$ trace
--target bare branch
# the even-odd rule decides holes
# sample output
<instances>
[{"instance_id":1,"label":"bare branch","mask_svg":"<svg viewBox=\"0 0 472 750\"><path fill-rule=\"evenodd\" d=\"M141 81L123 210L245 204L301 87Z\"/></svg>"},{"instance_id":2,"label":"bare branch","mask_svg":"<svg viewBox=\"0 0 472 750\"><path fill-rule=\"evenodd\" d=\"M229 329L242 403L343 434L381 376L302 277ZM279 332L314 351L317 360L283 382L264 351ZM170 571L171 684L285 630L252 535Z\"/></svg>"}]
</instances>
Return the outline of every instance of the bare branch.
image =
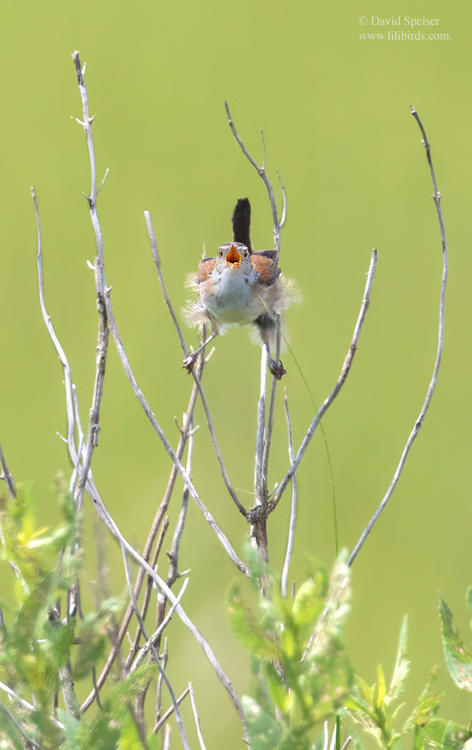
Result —
<instances>
[{"instance_id":1,"label":"bare branch","mask_svg":"<svg viewBox=\"0 0 472 750\"><path fill-rule=\"evenodd\" d=\"M168 507L178 474L176 466L172 464L170 475L163 498L154 519L143 550L143 558L149 562L152 548L161 524ZM126 633L133 613L133 607L131 601L125 613L116 641L97 681L98 688L102 687L110 671ZM197 393L197 388L194 383L191 393L181 429L179 441L176 451L177 456L181 461L191 428ZM145 575L144 569L140 566L134 589L134 597L138 598ZM87 710L93 701L97 694L96 690L91 692L82 705L82 711ZM137 640L131 648L126 663L128 668L134 656ZM157 561L158 544L151 565L153 570ZM200 360L199 367L203 367L204 362Z\"/></svg>"},{"instance_id":2,"label":"bare branch","mask_svg":"<svg viewBox=\"0 0 472 750\"><path fill-rule=\"evenodd\" d=\"M245 732L245 718L241 703L231 682L222 668L209 644L186 613L181 605L176 602L176 598L172 591L158 574L149 564L133 547L124 536L104 504L94 484L90 483L87 490L100 516L112 535L118 540L120 547L128 553L144 570L158 588L164 593L171 603L175 603L175 610L180 619L189 630L200 645L212 667L229 694L240 717Z\"/></svg>"},{"instance_id":3,"label":"bare branch","mask_svg":"<svg viewBox=\"0 0 472 750\"><path fill-rule=\"evenodd\" d=\"M3 703L0 703L0 709L5 713L9 720L15 727L20 735L25 741L24 747L29 749L31 748L35 748L38 750L42 750L43 746L41 745L28 734L21 724L16 718L8 709Z\"/></svg>"},{"instance_id":4,"label":"bare branch","mask_svg":"<svg viewBox=\"0 0 472 750\"><path fill-rule=\"evenodd\" d=\"M190 682L188 686L189 687L191 703L192 709L194 716L197 733L198 738L201 750L206 750L206 748L201 730L200 721L196 704L192 683Z\"/></svg>"},{"instance_id":5,"label":"bare branch","mask_svg":"<svg viewBox=\"0 0 472 750\"><path fill-rule=\"evenodd\" d=\"M297 487L296 472L292 477L292 494L291 509L289 523L289 528L286 552L281 579L281 592L284 597L287 595L287 588L288 572L291 560L293 548L295 526L297 510ZM288 403L287 392L284 397L286 420L287 422L289 459L292 464L294 459L292 423Z\"/></svg>"},{"instance_id":6,"label":"bare branch","mask_svg":"<svg viewBox=\"0 0 472 750\"><path fill-rule=\"evenodd\" d=\"M69 452L74 468L78 466L78 458L75 443L75 414L73 390L73 386L70 366L64 350L57 336L45 303L43 271L42 246L42 233L38 205L34 187L31 187L31 193L35 212L37 228L37 266L40 306L43 319L63 369L67 420L67 441Z\"/></svg>"},{"instance_id":7,"label":"bare branch","mask_svg":"<svg viewBox=\"0 0 472 750\"><path fill-rule=\"evenodd\" d=\"M443 264L439 300L439 316L437 346L432 375L423 405L406 442L391 482L377 509L370 520L349 557L348 564L351 566L383 510L387 504L397 484L406 462L408 454L422 426L436 387L442 356L444 340L444 322L445 300L448 272L448 257L446 237L441 205L441 197L437 187L437 182L431 156L430 145L421 120L415 109L411 106L411 112L417 123L421 132L431 176L434 191L433 196L441 234Z\"/></svg>"},{"instance_id":8,"label":"bare branch","mask_svg":"<svg viewBox=\"0 0 472 750\"><path fill-rule=\"evenodd\" d=\"M364 292L360 310L354 330L353 336L339 376L333 389L316 413L302 441L295 457L288 471L277 488L272 499L268 504L269 512L272 512L278 503L287 485L297 468L307 448L322 417L338 395L349 373L354 357L367 310L370 302L371 292L377 261L377 250L373 249Z\"/></svg>"},{"instance_id":9,"label":"bare branch","mask_svg":"<svg viewBox=\"0 0 472 750\"><path fill-rule=\"evenodd\" d=\"M122 539L120 543L122 552L128 586L135 614L142 632L147 641L148 648L147 650L152 652L153 660L158 668L160 674L165 683L173 704L176 716L177 724L183 745L186 750L190 750L183 723L174 691L154 645L154 640L147 635L144 621L142 620L134 593L128 561L128 550ZM174 607L178 606L178 600L175 599ZM179 592L182 596L183 591Z\"/></svg>"},{"instance_id":10,"label":"bare branch","mask_svg":"<svg viewBox=\"0 0 472 750\"><path fill-rule=\"evenodd\" d=\"M262 346L261 351L260 386L260 390L257 411L257 423L256 440L254 488L255 492L255 501L256 505L260 505L265 510L267 499L264 492L263 460L265 422L265 408L266 396L267 374L267 364L268 358L265 346Z\"/></svg>"},{"instance_id":11,"label":"bare branch","mask_svg":"<svg viewBox=\"0 0 472 750\"><path fill-rule=\"evenodd\" d=\"M239 135L234 124L227 101L224 102L229 126L232 132L243 153L262 179L266 187L269 197L272 212L273 226L274 248L279 256L280 250L280 237L281 221L279 221L274 192L271 182L265 170L265 156L263 165L258 164L247 149ZM265 152L265 142L264 144L264 154Z\"/></svg>"},{"instance_id":12,"label":"bare branch","mask_svg":"<svg viewBox=\"0 0 472 750\"><path fill-rule=\"evenodd\" d=\"M287 210L287 203L286 190L280 174L277 169L277 174L279 181L281 189L283 202L282 212L280 220L280 229L282 229L285 224L286 220Z\"/></svg>"},{"instance_id":13,"label":"bare branch","mask_svg":"<svg viewBox=\"0 0 472 750\"><path fill-rule=\"evenodd\" d=\"M276 390L279 379L274 375L272 379L267 421L267 426L264 438L263 469L264 491L267 497L268 491L267 485L268 481L269 460L273 427L273 418L274 414ZM279 313L276 316L276 341L275 362L280 362L281 334L281 317Z\"/></svg>"},{"instance_id":14,"label":"bare branch","mask_svg":"<svg viewBox=\"0 0 472 750\"><path fill-rule=\"evenodd\" d=\"M15 498L17 493L15 483L13 477L10 472L1 446L0 444L0 464L2 471L0 478L5 481L11 498Z\"/></svg>"},{"instance_id":15,"label":"bare branch","mask_svg":"<svg viewBox=\"0 0 472 750\"><path fill-rule=\"evenodd\" d=\"M163 715L156 723L153 729L153 733L157 733L169 718L175 710L173 704ZM190 689L188 685L187 687L177 699L177 704L181 705L180 704L189 693Z\"/></svg>"},{"instance_id":16,"label":"bare branch","mask_svg":"<svg viewBox=\"0 0 472 750\"><path fill-rule=\"evenodd\" d=\"M6 684L0 681L0 690L6 693L9 697L9 698L20 706L28 711L33 712L37 711L37 706L30 703L22 698ZM58 728L64 730L64 725L58 720L51 716L50 719Z\"/></svg>"},{"instance_id":17,"label":"bare branch","mask_svg":"<svg viewBox=\"0 0 472 750\"><path fill-rule=\"evenodd\" d=\"M160 640L162 633L171 620L176 607L179 603L187 587L189 579L185 578L180 591L177 596L168 613L159 626L149 638L140 650L130 671L135 671L142 662L147 654L151 649Z\"/></svg>"},{"instance_id":18,"label":"bare branch","mask_svg":"<svg viewBox=\"0 0 472 750\"><path fill-rule=\"evenodd\" d=\"M96 248L96 256L94 266L96 294L97 294L98 324L96 366L94 388L89 417L88 433L84 451L83 464L78 480L74 496L76 503L80 503L85 488L94 450L98 444L99 421L104 382L109 335L106 305L106 294L107 290L104 267L103 248L103 239L96 204L97 193L96 178L96 168L92 127L93 118L89 113L88 98L84 75L85 68L82 68L78 51L72 55L76 72L83 110L83 119L81 123L85 133L89 157L91 186L88 201L90 217L95 236Z\"/></svg>"}]
</instances>

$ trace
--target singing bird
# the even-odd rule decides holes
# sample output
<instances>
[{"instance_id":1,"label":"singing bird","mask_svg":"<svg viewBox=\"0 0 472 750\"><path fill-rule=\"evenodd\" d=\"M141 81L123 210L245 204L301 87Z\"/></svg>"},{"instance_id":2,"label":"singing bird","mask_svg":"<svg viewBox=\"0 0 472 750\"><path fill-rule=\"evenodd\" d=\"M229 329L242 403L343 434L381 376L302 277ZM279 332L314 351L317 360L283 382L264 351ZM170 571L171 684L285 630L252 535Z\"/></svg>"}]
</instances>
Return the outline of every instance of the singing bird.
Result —
<instances>
[{"instance_id":1,"label":"singing bird","mask_svg":"<svg viewBox=\"0 0 472 750\"><path fill-rule=\"evenodd\" d=\"M278 254L276 250L253 251L250 235L251 207L248 198L239 198L232 215L233 240L220 246L216 257L204 258L199 265L197 275L190 284L197 296L197 300L190 303L187 309L187 320L190 325L211 324L212 333L197 351L191 353L184 360L184 367L191 371L200 350L216 336L232 326L253 325L267 351L269 370L279 380L286 372L281 361L276 362L270 353L275 341L277 317L294 299L292 283L284 278L278 265Z\"/></svg>"}]
</instances>

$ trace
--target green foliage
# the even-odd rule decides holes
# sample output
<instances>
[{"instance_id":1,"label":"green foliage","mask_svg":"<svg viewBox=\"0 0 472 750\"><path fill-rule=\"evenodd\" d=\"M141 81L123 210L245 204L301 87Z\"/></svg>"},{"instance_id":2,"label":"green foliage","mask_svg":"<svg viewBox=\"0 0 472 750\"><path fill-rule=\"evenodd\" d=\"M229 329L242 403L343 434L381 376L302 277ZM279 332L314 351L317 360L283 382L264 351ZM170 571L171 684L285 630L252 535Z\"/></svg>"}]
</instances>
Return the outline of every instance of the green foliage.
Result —
<instances>
[{"instance_id":1,"label":"green foliage","mask_svg":"<svg viewBox=\"0 0 472 750\"><path fill-rule=\"evenodd\" d=\"M472 654L463 643L458 631L453 624L453 615L446 603L441 596L440 601L440 612L442 641L446 664L451 677L459 688L472 692ZM469 611L472 615L472 587L468 588L466 600Z\"/></svg>"},{"instance_id":2,"label":"green foliage","mask_svg":"<svg viewBox=\"0 0 472 750\"><path fill-rule=\"evenodd\" d=\"M293 599L281 596L277 578L251 553L249 564L252 581L258 592L256 604L251 605L238 585L233 585L228 596L228 610L233 631L251 654L254 683L253 695L243 697L251 750L327 750L327 736L314 742L311 735L322 722L337 716L345 724L350 719L377 740L378 745L386 750L399 750L407 743L414 750L472 750L472 727L464 726L438 716L442 694L435 688L439 669L434 668L426 685L406 720L400 721L399 716L404 706L401 699L410 668L407 650L407 617L402 620L392 677L388 684L381 664L377 668L377 679L372 685L353 673L341 640L342 628L349 606L349 571L341 554L330 577L321 567L302 583ZM452 678L461 689L472 690L472 657L453 625L452 613L441 598L440 610L445 658ZM363 750L365 744L351 732L352 750ZM472 616L472 588L467 591L467 606Z\"/></svg>"},{"instance_id":3,"label":"green foliage","mask_svg":"<svg viewBox=\"0 0 472 750\"><path fill-rule=\"evenodd\" d=\"M11 690L12 701L6 706L0 705L0 744L6 740L10 748L23 748L26 739L34 741L44 750L67 749L129 750L142 746L129 709L136 693L148 684L155 672L155 665L145 664L112 687L103 703L102 709L91 723L81 716L74 685L89 676L103 653L106 642L106 628L111 614L123 606L123 602L116 599L104 601L98 611L89 613L83 620L73 617L61 619L57 604L77 582L81 561L77 536L78 525L73 503L66 494L61 499L64 522L54 531L36 526L29 494L21 491L15 500L7 501L1 511L1 558L8 563L15 578L15 606L3 606L0 646L0 681ZM55 699L63 692L65 709L54 710ZM153 749L160 747L155 736L146 745Z\"/></svg>"},{"instance_id":4,"label":"green foliage","mask_svg":"<svg viewBox=\"0 0 472 750\"><path fill-rule=\"evenodd\" d=\"M411 713L402 726L395 726L395 721L402 706L397 701L403 689L410 665L407 657L406 644L407 632L405 618L401 629L395 665L389 688L387 689L382 667L378 667L377 682L370 686L357 676L353 693L346 703L351 715L363 728L377 739L379 746L391 750L402 747L402 739L412 733L413 737L412 750L472 750L472 729L437 716L442 696L434 687L439 671L436 666L432 671L429 680ZM452 623L452 613L441 598L440 609L443 643L446 662L452 679L461 687L470 690L469 676L470 656ZM466 597L470 612L471 595L469 590Z\"/></svg>"},{"instance_id":5,"label":"green foliage","mask_svg":"<svg viewBox=\"0 0 472 750\"><path fill-rule=\"evenodd\" d=\"M255 696L243 699L252 750L304 750L312 747L311 731L321 723L341 711L352 685L353 673L340 638L342 626L348 610L349 588L349 571L343 554L336 563L330 579L322 568L318 569L300 586L294 599L281 596L279 584L269 570L249 561L253 582L260 581L264 592L270 591L270 596L260 592L256 607L252 607L243 599L239 585L233 585L228 596L228 609L232 627L236 635L252 655L255 681Z\"/></svg>"}]
</instances>

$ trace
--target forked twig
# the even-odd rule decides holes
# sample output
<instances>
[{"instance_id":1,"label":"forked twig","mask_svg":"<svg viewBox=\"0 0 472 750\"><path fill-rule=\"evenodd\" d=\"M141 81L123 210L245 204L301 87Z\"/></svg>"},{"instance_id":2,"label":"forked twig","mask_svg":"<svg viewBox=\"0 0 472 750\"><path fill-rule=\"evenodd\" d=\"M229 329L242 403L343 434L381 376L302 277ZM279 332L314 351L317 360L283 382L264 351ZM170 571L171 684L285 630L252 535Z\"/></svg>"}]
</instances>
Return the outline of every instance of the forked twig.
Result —
<instances>
[{"instance_id":1,"label":"forked twig","mask_svg":"<svg viewBox=\"0 0 472 750\"><path fill-rule=\"evenodd\" d=\"M406 442L391 482L377 509L362 533L348 560L348 564L352 565L372 529L388 502L398 482L406 462L408 454L422 426L436 387L442 357L444 338L444 321L445 299L448 271L448 258L446 237L441 205L441 197L438 190L436 178L431 156L430 145L421 120L415 109L411 106L411 113L415 119L421 132L431 176L433 188L433 196L441 234L443 264L440 290L438 334L436 354L431 378L423 405Z\"/></svg>"},{"instance_id":2,"label":"forked twig","mask_svg":"<svg viewBox=\"0 0 472 750\"><path fill-rule=\"evenodd\" d=\"M156 723L153 729L153 733L157 733L173 713L174 711L174 707L172 704L167 711L163 715ZM190 688L188 685L186 688L177 699L178 706L190 692Z\"/></svg>"},{"instance_id":3,"label":"forked twig","mask_svg":"<svg viewBox=\"0 0 472 750\"><path fill-rule=\"evenodd\" d=\"M360 310L354 330L353 336L340 373L335 385L330 393L316 413L304 437L288 471L278 486L272 498L268 504L269 512L273 511L277 505L285 489L297 468L307 448L322 417L338 395L349 373L354 358L365 317L370 301L371 293L377 262L377 250L373 249Z\"/></svg>"},{"instance_id":4,"label":"forked twig","mask_svg":"<svg viewBox=\"0 0 472 750\"><path fill-rule=\"evenodd\" d=\"M233 121L227 100L226 100L224 103L229 125L233 135L245 156L257 172L265 184L269 197L271 207L273 223L274 248L279 256L280 252L280 233L281 227L285 221L286 211L286 202L285 191L282 184L283 206L282 219L279 220L277 207L273 187L270 180L267 175L265 168L265 158L263 164L259 165L249 152L239 135ZM265 154L265 144L263 138L264 150Z\"/></svg>"}]
</instances>

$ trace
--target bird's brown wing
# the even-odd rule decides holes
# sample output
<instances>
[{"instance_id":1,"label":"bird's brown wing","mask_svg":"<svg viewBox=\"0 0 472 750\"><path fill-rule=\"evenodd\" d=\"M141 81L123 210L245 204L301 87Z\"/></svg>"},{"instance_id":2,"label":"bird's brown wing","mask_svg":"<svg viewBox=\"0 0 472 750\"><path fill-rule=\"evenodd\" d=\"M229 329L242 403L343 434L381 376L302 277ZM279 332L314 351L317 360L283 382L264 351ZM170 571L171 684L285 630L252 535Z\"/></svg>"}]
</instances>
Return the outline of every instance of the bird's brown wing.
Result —
<instances>
[{"instance_id":1,"label":"bird's brown wing","mask_svg":"<svg viewBox=\"0 0 472 750\"><path fill-rule=\"evenodd\" d=\"M254 268L259 275L259 282L267 286L274 284L281 272L281 271L277 264L277 253L273 250L266 250L253 253L250 257Z\"/></svg>"},{"instance_id":2,"label":"bird's brown wing","mask_svg":"<svg viewBox=\"0 0 472 750\"><path fill-rule=\"evenodd\" d=\"M216 262L216 258L204 258L200 263L198 269L196 281L198 285L199 284L206 281L213 270L215 266Z\"/></svg>"}]
</instances>

